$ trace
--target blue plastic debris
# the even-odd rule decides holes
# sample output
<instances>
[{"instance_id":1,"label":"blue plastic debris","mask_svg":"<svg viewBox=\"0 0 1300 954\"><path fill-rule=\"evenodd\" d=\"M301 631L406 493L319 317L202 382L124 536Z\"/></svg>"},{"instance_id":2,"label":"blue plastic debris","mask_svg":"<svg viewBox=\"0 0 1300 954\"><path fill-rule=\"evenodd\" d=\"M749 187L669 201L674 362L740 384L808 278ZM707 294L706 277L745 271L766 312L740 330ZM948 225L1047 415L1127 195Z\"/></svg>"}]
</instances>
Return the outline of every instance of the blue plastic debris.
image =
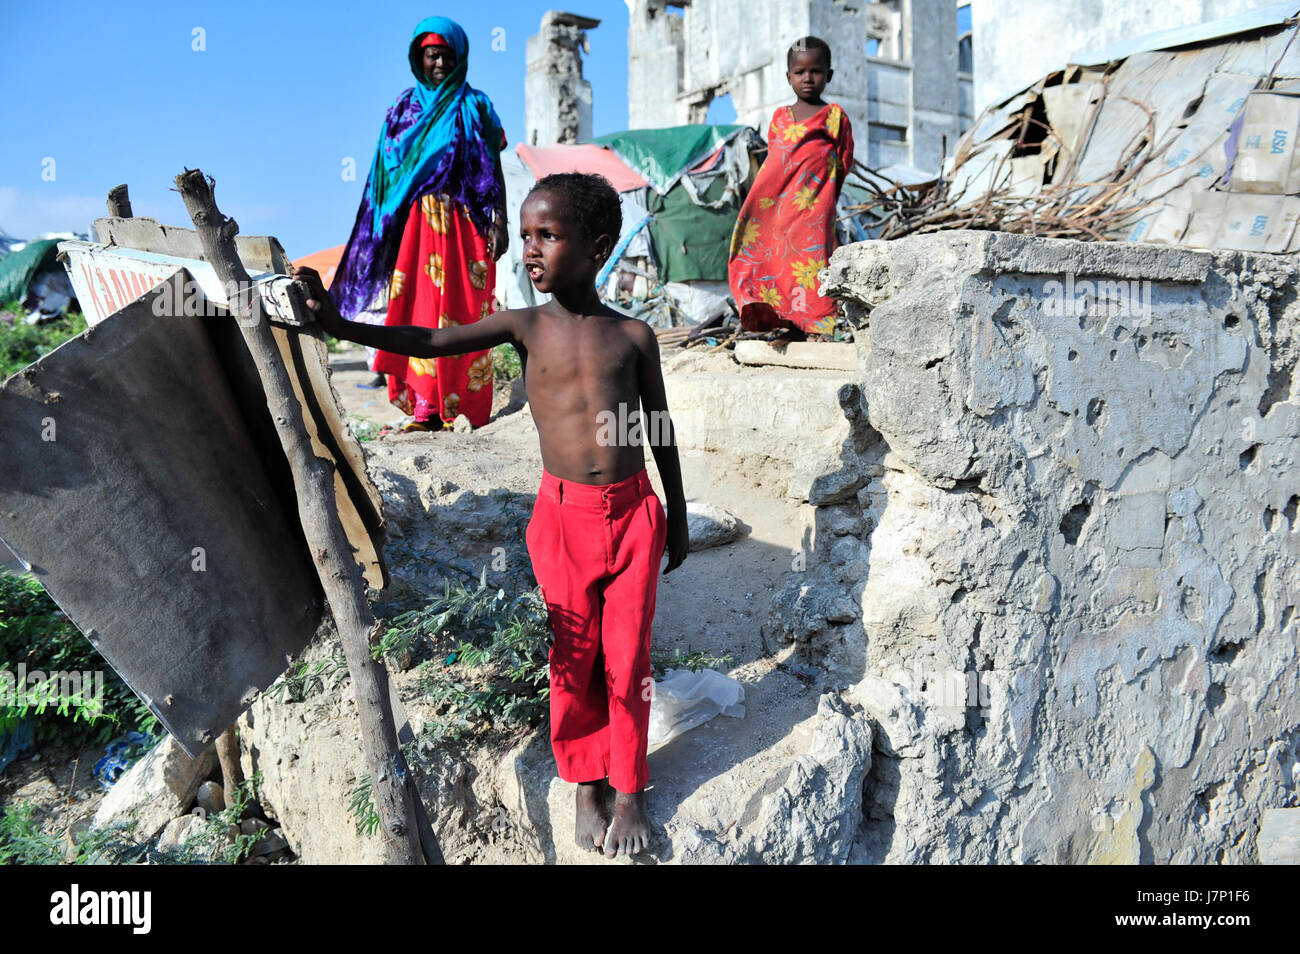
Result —
<instances>
[{"instance_id":1,"label":"blue plastic debris","mask_svg":"<svg viewBox=\"0 0 1300 954\"><path fill-rule=\"evenodd\" d=\"M145 734L137 732L129 732L126 736L109 743L106 754L95 763L93 773L103 789L107 790L153 745L155 740Z\"/></svg>"},{"instance_id":2,"label":"blue plastic debris","mask_svg":"<svg viewBox=\"0 0 1300 954\"><path fill-rule=\"evenodd\" d=\"M31 746L33 739L33 728L30 720L20 720L10 730L0 734L0 772L4 771L8 764L16 759Z\"/></svg>"}]
</instances>

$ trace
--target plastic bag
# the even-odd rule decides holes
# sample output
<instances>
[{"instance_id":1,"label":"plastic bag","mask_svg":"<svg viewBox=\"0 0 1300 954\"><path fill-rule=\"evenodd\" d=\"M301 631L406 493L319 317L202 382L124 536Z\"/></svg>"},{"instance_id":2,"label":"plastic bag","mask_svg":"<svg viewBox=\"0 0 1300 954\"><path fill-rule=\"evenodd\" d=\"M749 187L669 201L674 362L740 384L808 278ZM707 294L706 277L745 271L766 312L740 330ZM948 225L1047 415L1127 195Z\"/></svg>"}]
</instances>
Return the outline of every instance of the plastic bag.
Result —
<instances>
[{"instance_id":1,"label":"plastic bag","mask_svg":"<svg viewBox=\"0 0 1300 954\"><path fill-rule=\"evenodd\" d=\"M668 671L661 681L654 684L649 723L648 744L653 746L682 734L721 714L737 718L744 718L744 687L736 680L715 670L707 669L696 672L683 669Z\"/></svg>"}]
</instances>

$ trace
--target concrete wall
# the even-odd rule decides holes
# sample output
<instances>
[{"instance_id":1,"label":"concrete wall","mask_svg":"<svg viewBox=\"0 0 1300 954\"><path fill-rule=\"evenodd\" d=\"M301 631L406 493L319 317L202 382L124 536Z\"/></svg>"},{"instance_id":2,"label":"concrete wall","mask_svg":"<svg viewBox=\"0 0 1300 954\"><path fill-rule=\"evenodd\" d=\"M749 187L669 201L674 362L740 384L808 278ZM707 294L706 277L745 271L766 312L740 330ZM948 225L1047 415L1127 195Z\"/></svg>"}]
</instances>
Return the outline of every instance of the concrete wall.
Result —
<instances>
[{"instance_id":1,"label":"concrete wall","mask_svg":"<svg viewBox=\"0 0 1300 954\"><path fill-rule=\"evenodd\" d=\"M1300 383L1296 264L1288 257L950 232L841 248L823 274L822 292L846 299L859 323L861 406L843 405L853 433L807 498L817 506L816 560L774 603L775 625L837 671L855 674L845 695L864 707L877 732L864 818L851 861L1248 863L1263 808L1300 805L1300 634L1296 618L1300 572ZM1109 282L1108 299L1067 307L1084 279ZM830 611L846 594L860 606L860 622Z\"/></svg>"},{"instance_id":2,"label":"concrete wall","mask_svg":"<svg viewBox=\"0 0 1300 954\"><path fill-rule=\"evenodd\" d=\"M1182 26L1205 22L1269 5L1276 0L1054 0L1050 4L1037 0L971 0L975 88L975 112L1066 64L1070 56L1081 51L1097 49L1115 41Z\"/></svg>"}]
</instances>

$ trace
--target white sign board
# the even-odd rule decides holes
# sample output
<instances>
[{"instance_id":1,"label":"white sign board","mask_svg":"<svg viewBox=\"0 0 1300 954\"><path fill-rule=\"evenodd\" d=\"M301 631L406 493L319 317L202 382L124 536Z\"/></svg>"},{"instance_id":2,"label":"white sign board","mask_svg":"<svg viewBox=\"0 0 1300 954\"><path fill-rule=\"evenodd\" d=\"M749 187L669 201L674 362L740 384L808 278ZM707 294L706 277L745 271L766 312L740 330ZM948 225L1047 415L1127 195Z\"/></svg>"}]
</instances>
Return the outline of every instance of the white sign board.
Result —
<instances>
[{"instance_id":1,"label":"white sign board","mask_svg":"<svg viewBox=\"0 0 1300 954\"><path fill-rule=\"evenodd\" d=\"M66 241L59 244L66 268L88 324L93 326L173 277L182 269L188 273L183 302L168 303L161 296L157 301L165 314L203 314L205 302L227 309L230 295L213 268L205 261L79 241ZM252 275L255 299L251 307L272 320L295 325L301 324L294 314L286 289L293 280L284 275L261 273Z\"/></svg>"}]
</instances>

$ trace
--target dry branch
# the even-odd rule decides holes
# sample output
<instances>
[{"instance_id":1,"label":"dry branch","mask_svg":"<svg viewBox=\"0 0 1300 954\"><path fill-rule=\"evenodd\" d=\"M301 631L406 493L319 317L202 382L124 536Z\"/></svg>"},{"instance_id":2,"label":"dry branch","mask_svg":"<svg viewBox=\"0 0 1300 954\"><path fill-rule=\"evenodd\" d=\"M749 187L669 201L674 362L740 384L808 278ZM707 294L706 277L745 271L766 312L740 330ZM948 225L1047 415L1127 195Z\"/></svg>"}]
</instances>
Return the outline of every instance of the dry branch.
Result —
<instances>
[{"instance_id":1,"label":"dry branch","mask_svg":"<svg viewBox=\"0 0 1300 954\"><path fill-rule=\"evenodd\" d=\"M271 416L293 475L298 500L300 520L343 644L359 712L362 742L369 767L386 863L397 864L442 863L442 857L425 821L413 780L398 743L386 671L370 654L370 638L378 629L365 597L363 576L335 507L334 463L315 455L285 366L266 316L252 314L249 302L258 300L249 291L252 283L235 250L236 223L218 211L210 181L200 170L187 170L176 178L176 184L199 235L205 256L227 288L239 290L229 296L229 309L237 320L264 387Z\"/></svg>"}]
</instances>

